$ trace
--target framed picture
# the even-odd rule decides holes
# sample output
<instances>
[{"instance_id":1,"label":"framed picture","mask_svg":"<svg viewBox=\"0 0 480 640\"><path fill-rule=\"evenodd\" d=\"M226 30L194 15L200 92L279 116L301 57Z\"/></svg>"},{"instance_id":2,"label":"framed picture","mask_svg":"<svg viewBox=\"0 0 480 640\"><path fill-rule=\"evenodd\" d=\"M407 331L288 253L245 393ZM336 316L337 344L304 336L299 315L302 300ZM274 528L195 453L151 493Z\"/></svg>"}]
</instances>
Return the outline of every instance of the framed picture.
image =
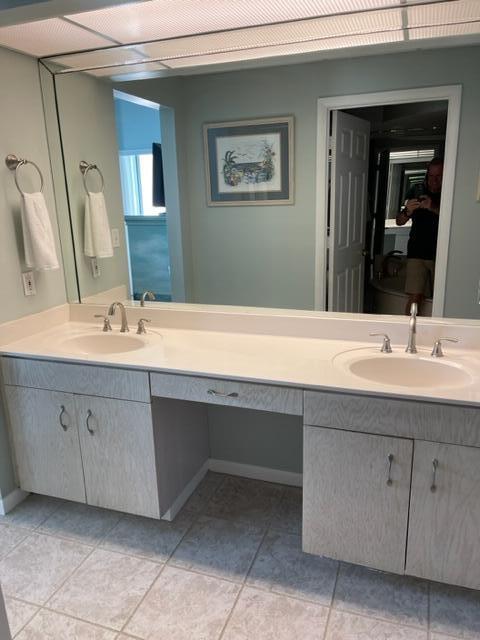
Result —
<instances>
[{"instance_id":1,"label":"framed picture","mask_svg":"<svg viewBox=\"0 0 480 640\"><path fill-rule=\"evenodd\" d=\"M208 206L241 205L293 204L293 117L284 117L232 122L226 122L204 125L204 140Z\"/></svg>"}]
</instances>

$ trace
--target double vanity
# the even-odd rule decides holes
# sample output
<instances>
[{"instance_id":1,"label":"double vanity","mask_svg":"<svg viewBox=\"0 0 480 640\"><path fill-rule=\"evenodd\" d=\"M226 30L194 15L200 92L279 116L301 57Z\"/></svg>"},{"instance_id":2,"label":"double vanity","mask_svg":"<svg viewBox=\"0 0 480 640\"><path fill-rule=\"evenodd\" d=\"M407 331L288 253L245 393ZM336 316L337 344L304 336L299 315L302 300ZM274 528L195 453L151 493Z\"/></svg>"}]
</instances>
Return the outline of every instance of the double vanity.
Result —
<instances>
[{"instance_id":1,"label":"double vanity","mask_svg":"<svg viewBox=\"0 0 480 640\"><path fill-rule=\"evenodd\" d=\"M316 313L250 311L156 307L128 309L131 331L103 331L102 322L93 318L105 309L86 305L67 305L51 319L46 312L33 333L24 319L25 330L0 331L2 375L18 481L24 490L154 518L173 519L208 469L210 460L208 405L220 405L303 417L303 551L389 571L480 589L480 409L480 353L475 349L477 326L449 321L421 320L418 353L404 353L408 332L406 318L354 316ZM444 345L444 356L430 355L436 340L458 335L459 345ZM383 341L370 333L388 333L393 351L381 350Z\"/></svg>"}]
</instances>

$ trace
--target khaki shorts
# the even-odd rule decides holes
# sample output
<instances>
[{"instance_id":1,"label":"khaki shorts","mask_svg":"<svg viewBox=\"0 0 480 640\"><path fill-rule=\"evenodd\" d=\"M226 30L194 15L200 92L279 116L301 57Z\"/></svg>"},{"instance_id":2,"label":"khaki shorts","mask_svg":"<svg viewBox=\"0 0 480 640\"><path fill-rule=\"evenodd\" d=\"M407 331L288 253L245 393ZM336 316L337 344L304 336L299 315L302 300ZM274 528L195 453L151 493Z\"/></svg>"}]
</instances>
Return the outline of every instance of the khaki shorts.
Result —
<instances>
[{"instance_id":1,"label":"khaki shorts","mask_svg":"<svg viewBox=\"0 0 480 640\"><path fill-rule=\"evenodd\" d=\"M412 258L408 258L407 261L406 271L405 292L408 294L422 294L427 298L432 297L434 284L435 260L428 260Z\"/></svg>"}]
</instances>

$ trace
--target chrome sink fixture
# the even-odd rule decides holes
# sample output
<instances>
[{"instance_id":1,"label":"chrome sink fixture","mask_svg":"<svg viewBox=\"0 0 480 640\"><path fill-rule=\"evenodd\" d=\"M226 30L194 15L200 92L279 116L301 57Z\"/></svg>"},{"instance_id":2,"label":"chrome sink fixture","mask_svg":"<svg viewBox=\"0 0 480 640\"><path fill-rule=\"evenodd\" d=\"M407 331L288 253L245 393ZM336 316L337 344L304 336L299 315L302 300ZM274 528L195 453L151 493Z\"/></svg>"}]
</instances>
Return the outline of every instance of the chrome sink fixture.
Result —
<instances>
[{"instance_id":1,"label":"chrome sink fixture","mask_svg":"<svg viewBox=\"0 0 480 640\"><path fill-rule=\"evenodd\" d=\"M122 333L129 332L128 322L127 321L126 310L124 304L121 302L116 301L111 304L108 310L107 316L114 316L117 307L120 308L121 314L121 325L120 332Z\"/></svg>"},{"instance_id":2,"label":"chrome sink fixture","mask_svg":"<svg viewBox=\"0 0 480 640\"><path fill-rule=\"evenodd\" d=\"M410 313L409 328L408 340L407 345L405 351L408 353L413 354L417 353L416 342L416 321L417 317L418 309L417 303L413 302L411 305Z\"/></svg>"}]
</instances>

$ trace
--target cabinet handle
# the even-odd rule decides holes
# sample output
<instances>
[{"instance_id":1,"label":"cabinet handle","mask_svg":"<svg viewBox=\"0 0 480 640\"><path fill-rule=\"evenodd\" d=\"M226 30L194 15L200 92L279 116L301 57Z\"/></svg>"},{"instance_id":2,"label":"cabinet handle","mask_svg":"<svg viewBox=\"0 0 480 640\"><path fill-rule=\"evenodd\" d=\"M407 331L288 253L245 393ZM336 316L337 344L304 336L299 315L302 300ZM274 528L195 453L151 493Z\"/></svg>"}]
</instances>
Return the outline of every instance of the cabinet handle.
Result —
<instances>
[{"instance_id":1,"label":"cabinet handle","mask_svg":"<svg viewBox=\"0 0 480 640\"><path fill-rule=\"evenodd\" d=\"M67 431L68 427L68 425L63 422L62 418L66 410L64 405L61 405L61 411L59 415L59 422L61 426L64 431Z\"/></svg>"},{"instance_id":2,"label":"cabinet handle","mask_svg":"<svg viewBox=\"0 0 480 640\"><path fill-rule=\"evenodd\" d=\"M240 395L238 393L234 392L229 393L225 392L220 392L213 389L210 389L206 392L210 395L218 397L225 397L236 398Z\"/></svg>"},{"instance_id":3,"label":"cabinet handle","mask_svg":"<svg viewBox=\"0 0 480 640\"><path fill-rule=\"evenodd\" d=\"M436 483L436 474L438 466L438 461L437 459L433 459L432 464L433 471L432 472L432 483L430 489L432 493L435 493L437 488Z\"/></svg>"},{"instance_id":4,"label":"cabinet handle","mask_svg":"<svg viewBox=\"0 0 480 640\"><path fill-rule=\"evenodd\" d=\"M92 416L93 415L91 410L89 409L87 412L86 425L87 429L91 435L94 435L95 431L91 428L89 423L90 419Z\"/></svg>"},{"instance_id":5,"label":"cabinet handle","mask_svg":"<svg viewBox=\"0 0 480 640\"><path fill-rule=\"evenodd\" d=\"M390 487L393 483L391 476L391 473L392 465L394 458L394 454L390 453L387 458L388 462L388 475L386 483Z\"/></svg>"}]
</instances>

